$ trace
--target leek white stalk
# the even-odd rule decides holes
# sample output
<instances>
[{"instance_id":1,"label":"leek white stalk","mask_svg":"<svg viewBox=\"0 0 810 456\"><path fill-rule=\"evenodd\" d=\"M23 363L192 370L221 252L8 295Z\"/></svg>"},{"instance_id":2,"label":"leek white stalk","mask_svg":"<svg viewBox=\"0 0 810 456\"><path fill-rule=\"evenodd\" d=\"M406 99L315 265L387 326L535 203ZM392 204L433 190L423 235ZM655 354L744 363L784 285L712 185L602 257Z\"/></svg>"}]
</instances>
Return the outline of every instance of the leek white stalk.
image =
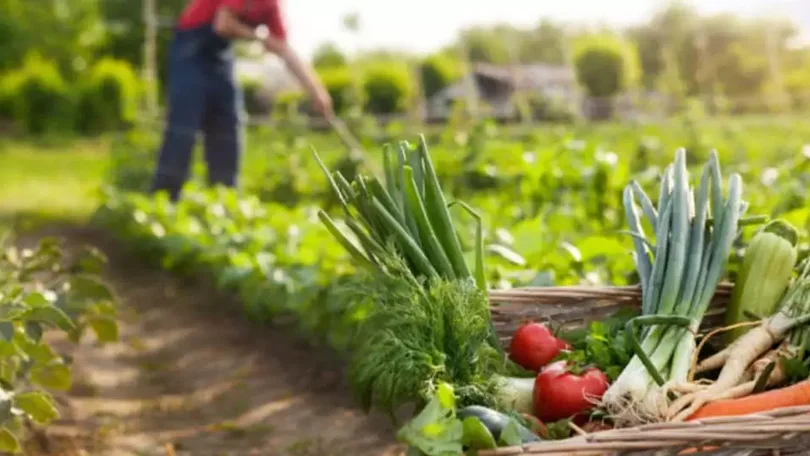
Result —
<instances>
[{"instance_id":1,"label":"leek white stalk","mask_svg":"<svg viewBox=\"0 0 810 456\"><path fill-rule=\"evenodd\" d=\"M667 168L662 181L657 215L652 209L648 198L637 184L631 182L624 191L624 202L630 233L634 237L635 257L642 290L642 317L628 322L628 335L638 344L636 354L604 395L602 401L604 408L618 420L633 423L659 420L666 415L669 388L674 384L685 383L696 345L694 337L725 269L744 206L742 199L742 180L736 173L730 177L727 199L723 199L720 169L716 151L712 153L704 168L697 191L697 200L689 186L684 149L678 149L673 165ZM635 205L635 198L641 199L643 212L655 230L655 247L646 238ZM643 327L641 343L634 340L637 327Z\"/></svg>"},{"instance_id":2,"label":"leek white stalk","mask_svg":"<svg viewBox=\"0 0 810 456\"><path fill-rule=\"evenodd\" d=\"M495 395L500 404L508 409L512 409L520 413L533 414L533 394L535 379L534 377L525 378L515 377L497 377L498 383Z\"/></svg>"}]
</instances>

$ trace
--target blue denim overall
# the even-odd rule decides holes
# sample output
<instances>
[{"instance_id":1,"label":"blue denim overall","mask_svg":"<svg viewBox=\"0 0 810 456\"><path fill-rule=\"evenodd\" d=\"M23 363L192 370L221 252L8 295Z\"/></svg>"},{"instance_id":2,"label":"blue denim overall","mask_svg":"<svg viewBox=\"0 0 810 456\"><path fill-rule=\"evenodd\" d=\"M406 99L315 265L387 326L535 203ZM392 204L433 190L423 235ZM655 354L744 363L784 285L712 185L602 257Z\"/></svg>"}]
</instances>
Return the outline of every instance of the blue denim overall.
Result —
<instances>
[{"instance_id":1,"label":"blue denim overall","mask_svg":"<svg viewBox=\"0 0 810 456\"><path fill-rule=\"evenodd\" d=\"M209 185L219 184L232 187L236 187L242 151L243 141L239 116L243 101L234 76L234 55L230 40L217 35L210 24L189 30L176 29L169 55L168 117L151 191L167 190L172 200L178 200L182 188L188 177L196 133L201 129L204 137L204 152L207 168Z\"/></svg>"}]
</instances>

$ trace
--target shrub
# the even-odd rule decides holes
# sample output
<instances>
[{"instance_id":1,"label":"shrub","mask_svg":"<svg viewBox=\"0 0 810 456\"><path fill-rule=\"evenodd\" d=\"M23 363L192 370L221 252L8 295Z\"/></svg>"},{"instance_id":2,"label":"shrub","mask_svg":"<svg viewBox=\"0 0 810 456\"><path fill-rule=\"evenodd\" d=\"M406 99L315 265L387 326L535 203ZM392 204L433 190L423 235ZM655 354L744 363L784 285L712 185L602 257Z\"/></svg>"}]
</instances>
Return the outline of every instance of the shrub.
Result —
<instances>
[{"instance_id":1,"label":"shrub","mask_svg":"<svg viewBox=\"0 0 810 456\"><path fill-rule=\"evenodd\" d=\"M127 61L105 58L100 60L92 66L87 77L81 79L79 83L80 95L78 114L78 128L84 132L96 132L116 129L129 124L134 121L137 114L137 109L140 86L135 71Z\"/></svg>"},{"instance_id":2,"label":"shrub","mask_svg":"<svg viewBox=\"0 0 810 456\"><path fill-rule=\"evenodd\" d=\"M336 113L341 114L345 112L351 105L353 101L353 97L356 96L356 89L354 83L354 79L348 67L334 67L320 70L319 75L322 82L328 91L333 102L333 107Z\"/></svg>"},{"instance_id":3,"label":"shrub","mask_svg":"<svg viewBox=\"0 0 810 456\"><path fill-rule=\"evenodd\" d=\"M626 89L636 82L640 73L640 68L637 51L630 44L618 36L610 34L592 35L581 38L575 43L574 60L577 78L591 97L611 97Z\"/></svg>"},{"instance_id":4,"label":"shrub","mask_svg":"<svg viewBox=\"0 0 810 456\"><path fill-rule=\"evenodd\" d=\"M274 115L283 117L296 115L306 108L306 96L301 92L293 91L279 93L274 100Z\"/></svg>"},{"instance_id":5,"label":"shrub","mask_svg":"<svg viewBox=\"0 0 810 456\"><path fill-rule=\"evenodd\" d=\"M11 78L4 74L0 74L0 119L13 119L13 100L11 87Z\"/></svg>"},{"instance_id":6,"label":"shrub","mask_svg":"<svg viewBox=\"0 0 810 456\"><path fill-rule=\"evenodd\" d=\"M578 120L579 114L571 103L564 98L560 97L550 97L535 93L533 93L526 97L533 119L552 122L572 122Z\"/></svg>"},{"instance_id":7,"label":"shrub","mask_svg":"<svg viewBox=\"0 0 810 456\"><path fill-rule=\"evenodd\" d=\"M420 66L420 75L424 93L428 99L460 78L461 74L459 70L460 64L446 56L441 54L434 54L424 60Z\"/></svg>"},{"instance_id":8,"label":"shrub","mask_svg":"<svg viewBox=\"0 0 810 456\"><path fill-rule=\"evenodd\" d=\"M334 43L326 43L321 45L315 50L312 61L313 67L320 69L345 67L348 61L346 57Z\"/></svg>"},{"instance_id":9,"label":"shrub","mask_svg":"<svg viewBox=\"0 0 810 456\"><path fill-rule=\"evenodd\" d=\"M73 101L70 91L55 63L44 59L37 54L33 53L27 55L22 67L7 74L3 79L2 85L4 89L7 109L10 113L12 120L20 126L24 132L31 134L39 134L48 131L71 129L73 125L72 115Z\"/></svg>"},{"instance_id":10,"label":"shrub","mask_svg":"<svg viewBox=\"0 0 810 456\"><path fill-rule=\"evenodd\" d=\"M271 107L269 101L269 97L264 93L260 81L250 78L244 78L240 80L240 85L243 92L244 104L245 111L250 115L262 115L269 114Z\"/></svg>"},{"instance_id":11,"label":"shrub","mask_svg":"<svg viewBox=\"0 0 810 456\"><path fill-rule=\"evenodd\" d=\"M370 66L366 69L363 78L363 91L365 102L365 109L374 114L389 114L404 111L413 94L413 82L407 69L403 66L390 63L377 63Z\"/></svg>"}]
</instances>

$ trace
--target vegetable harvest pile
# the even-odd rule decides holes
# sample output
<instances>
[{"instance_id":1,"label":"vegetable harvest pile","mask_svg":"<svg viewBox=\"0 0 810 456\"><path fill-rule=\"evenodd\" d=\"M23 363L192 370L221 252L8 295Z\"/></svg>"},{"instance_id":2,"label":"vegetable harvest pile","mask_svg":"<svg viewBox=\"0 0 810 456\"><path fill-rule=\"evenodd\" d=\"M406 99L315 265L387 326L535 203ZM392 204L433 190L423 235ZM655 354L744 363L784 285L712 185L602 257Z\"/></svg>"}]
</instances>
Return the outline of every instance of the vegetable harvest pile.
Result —
<instances>
[{"instance_id":1,"label":"vegetable harvest pile","mask_svg":"<svg viewBox=\"0 0 810 456\"><path fill-rule=\"evenodd\" d=\"M711 152L694 180L685 150L678 150L664 172L646 173L629 182L605 213L623 214L626 228L613 251L602 254L607 262L635 262L635 275L641 291L640 307L579 327L567 327L555 321L523 321L512 334L499 333L491 316L488 290L508 282L491 252L523 264L525 243L491 243L496 231L475 196L442 184L450 173L439 157L432 158L424 137L415 146L405 141L384 149L381 175L342 175L313 153L333 206L325 204L317 211L266 204L225 191L193 194L175 205L165 200L112 192L98 218L167 266L185 273L203 266L217 278L221 286L238 294L250 315L263 320L291 312L305 330L322 336L348 360L349 383L362 407L387 412L399 427L398 438L409 445L409 456L454 455L469 451L569 438L573 432L588 432L653 423L753 413L791 405L810 405L810 368L806 348L810 340L810 263L801 257L802 234L784 219L749 215L742 175L723 176L718 155ZM734 283L728 308L713 309L713 297L723 284ZM706 321L715 311L724 313L720 325ZM561 191L558 199L580 198ZM476 204L451 199L450 192ZM658 195L646 193L652 180ZM575 218L579 211L554 216ZM615 231L618 223L601 227Z\"/></svg>"},{"instance_id":2,"label":"vegetable harvest pile","mask_svg":"<svg viewBox=\"0 0 810 456\"><path fill-rule=\"evenodd\" d=\"M411 454L444 455L567 437L574 428L592 430L760 411L772 408L759 394L780 405L810 404L810 395L800 396L784 385L806 380L805 347L810 337L803 324L810 320L810 265L798 264L798 233L786 221L744 216L748 205L743 199L742 178L734 173L724 184L717 155L712 153L704 165L697 187L691 186L685 150L678 150L663 174L656 203L633 180L624 191L625 215L642 293L640 314L624 315L574 331L553 330L548 322L525 322L512 336L507 352L502 349L489 314L481 239L482 227L475 210L461 202L447 204L424 140L417 148L401 142L393 160L385 149L384 180L358 175L352 183L321 165L344 209L346 231L323 211L319 217L364 270L342 290L346 299L369 301L370 317L359 327L360 342L351 355L351 381L364 407L378 407L394 415L399 407L414 403L419 413L402 427L398 437L411 445ZM763 224L747 247L726 315L727 328L707 334L701 325L744 228ZM467 265L448 209L455 204L479 220L472 267ZM721 350L703 358L703 346Z\"/></svg>"}]
</instances>

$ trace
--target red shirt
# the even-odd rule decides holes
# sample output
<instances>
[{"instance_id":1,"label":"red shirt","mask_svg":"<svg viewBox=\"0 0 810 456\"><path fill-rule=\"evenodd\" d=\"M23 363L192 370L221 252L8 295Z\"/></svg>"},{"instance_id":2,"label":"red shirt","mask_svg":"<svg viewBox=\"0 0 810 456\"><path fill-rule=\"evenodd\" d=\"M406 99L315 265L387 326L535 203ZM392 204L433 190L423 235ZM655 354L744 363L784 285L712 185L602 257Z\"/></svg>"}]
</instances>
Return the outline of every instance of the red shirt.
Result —
<instances>
[{"instance_id":1,"label":"red shirt","mask_svg":"<svg viewBox=\"0 0 810 456\"><path fill-rule=\"evenodd\" d=\"M272 36L278 39L286 40L286 27L282 14L279 0L191 0L179 18L177 26L181 29L189 29L212 23L218 8L228 7L239 17L251 24L263 24L267 26Z\"/></svg>"}]
</instances>

